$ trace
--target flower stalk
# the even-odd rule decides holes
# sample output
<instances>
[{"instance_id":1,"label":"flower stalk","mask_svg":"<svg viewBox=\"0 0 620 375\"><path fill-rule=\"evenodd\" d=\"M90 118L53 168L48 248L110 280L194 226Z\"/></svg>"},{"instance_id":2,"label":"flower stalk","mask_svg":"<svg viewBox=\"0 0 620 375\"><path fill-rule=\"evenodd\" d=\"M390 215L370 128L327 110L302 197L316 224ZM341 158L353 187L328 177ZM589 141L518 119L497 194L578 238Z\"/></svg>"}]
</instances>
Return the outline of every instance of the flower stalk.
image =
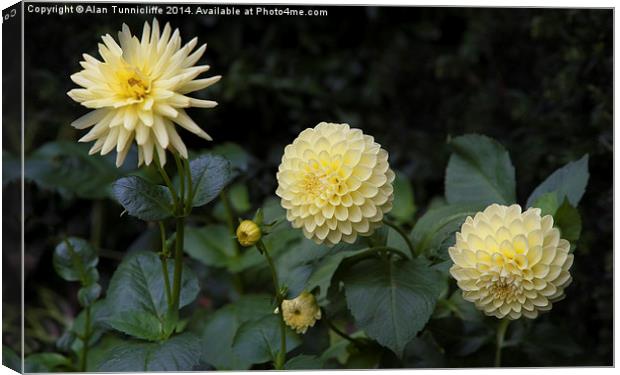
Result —
<instances>
[{"instance_id":1,"label":"flower stalk","mask_svg":"<svg viewBox=\"0 0 620 375\"><path fill-rule=\"evenodd\" d=\"M274 285L276 299L278 307L278 313L280 324L281 346L274 365L275 369L279 370L283 369L286 353L286 328L283 313L282 303L284 298L278 279L278 275L272 258L262 240L259 239L256 245L260 252L264 254L270 268L272 276L272 280Z\"/></svg>"},{"instance_id":2,"label":"flower stalk","mask_svg":"<svg viewBox=\"0 0 620 375\"><path fill-rule=\"evenodd\" d=\"M496 347L494 365L496 367L501 367L501 354L502 348L504 344L505 336L510 321L507 317L499 321L500 322L497 329L496 338Z\"/></svg>"}]
</instances>

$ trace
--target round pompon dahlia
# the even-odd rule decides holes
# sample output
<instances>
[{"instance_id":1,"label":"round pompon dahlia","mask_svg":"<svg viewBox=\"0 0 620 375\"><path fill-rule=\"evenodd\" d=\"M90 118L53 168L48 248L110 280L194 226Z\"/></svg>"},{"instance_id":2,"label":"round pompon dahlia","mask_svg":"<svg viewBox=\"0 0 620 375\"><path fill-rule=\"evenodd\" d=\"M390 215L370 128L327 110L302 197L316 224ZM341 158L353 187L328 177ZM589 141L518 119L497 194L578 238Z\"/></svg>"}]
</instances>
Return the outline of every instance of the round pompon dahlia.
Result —
<instances>
[{"instance_id":1,"label":"round pompon dahlia","mask_svg":"<svg viewBox=\"0 0 620 375\"><path fill-rule=\"evenodd\" d=\"M155 151L163 165L166 159L165 148L177 153L187 159L187 149L176 129L176 124L207 140L212 140L188 115L183 108L194 107L213 108L217 102L188 97L184 94L205 88L217 82L221 76L201 79L194 79L210 67L206 65L194 66L206 50L206 43L192 53L197 43L197 38L182 46L178 28L173 33L168 23L160 33L159 23L154 18L152 26L145 22L141 39L133 35L125 23L118 35L119 44L108 34L102 37L103 43L98 44L102 61L84 53L81 64L83 70L72 75L71 80L82 87L68 92L69 97L85 106L94 110L73 122L72 126L78 129L93 128L78 141L85 142L95 141L89 154L100 152L103 156L116 148L117 153L116 166L122 165L134 139L138 147L139 165L152 163Z\"/></svg>"},{"instance_id":2,"label":"round pompon dahlia","mask_svg":"<svg viewBox=\"0 0 620 375\"><path fill-rule=\"evenodd\" d=\"M478 212L474 217L468 217L456 235L456 244L448 250L454 264L449 271L456 280L465 300L472 302L487 315L503 318L517 319L523 316L527 318L536 318L540 312L551 310L552 303L564 298L564 290L572 280L569 272L574 256L569 253L570 245L568 241L560 238L559 230L553 227L553 218L549 214L541 218L541 209L531 208L522 213L520 205L503 206L493 203L482 212Z\"/></svg>"},{"instance_id":3,"label":"round pompon dahlia","mask_svg":"<svg viewBox=\"0 0 620 375\"><path fill-rule=\"evenodd\" d=\"M295 228L301 228L305 236L319 244L325 243L331 246L342 241L353 243L358 235L370 235L381 223L384 215L392 208L394 172L389 168L387 152L371 136L363 134L362 130L350 128L348 124L338 124L322 122L315 127L306 129L286 148L277 174L278 186L276 193L281 199L281 203L287 212L287 218Z\"/></svg>"}]
</instances>

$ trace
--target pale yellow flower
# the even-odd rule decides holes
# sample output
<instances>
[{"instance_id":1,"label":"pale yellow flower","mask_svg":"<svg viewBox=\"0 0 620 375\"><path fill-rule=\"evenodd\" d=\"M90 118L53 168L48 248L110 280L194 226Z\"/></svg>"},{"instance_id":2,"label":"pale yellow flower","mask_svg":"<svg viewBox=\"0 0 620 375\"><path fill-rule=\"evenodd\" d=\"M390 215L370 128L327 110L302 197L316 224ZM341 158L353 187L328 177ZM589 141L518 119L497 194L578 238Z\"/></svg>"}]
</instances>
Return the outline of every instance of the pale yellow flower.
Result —
<instances>
[{"instance_id":1,"label":"pale yellow flower","mask_svg":"<svg viewBox=\"0 0 620 375\"><path fill-rule=\"evenodd\" d=\"M206 49L206 43L192 53L197 43L196 37L182 47L179 30L171 31L170 25L166 24L161 34L158 22L155 18L151 26L145 22L141 39L132 35L128 26L124 24L118 35L119 44L108 34L102 37L103 41L99 46L101 61L87 54L83 55L84 61L80 62L83 70L72 75L71 79L81 87L67 92L70 97L84 106L94 110L71 123L76 129L93 128L78 141L85 142L95 141L89 154L100 152L103 156L116 148L117 153L116 166L122 165L134 139L138 147L139 165L152 163L155 151L164 165L166 159L165 148L187 159L187 149L176 129L176 124L207 140L212 140L188 115L184 108L193 107L213 108L218 104L213 101L190 98L185 94L208 87L220 80L220 76L202 79L194 79L210 67L206 65L194 66Z\"/></svg>"},{"instance_id":2,"label":"pale yellow flower","mask_svg":"<svg viewBox=\"0 0 620 375\"><path fill-rule=\"evenodd\" d=\"M304 291L297 297L291 300L284 300L282 303L283 318L286 324L298 333L305 334L308 328L314 326L315 322L321 319L321 311L313 294ZM277 313L278 309L274 312Z\"/></svg>"},{"instance_id":3,"label":"pale yellow flower","mask_svg":"<svg viewBox=\"0 0 620 375\"><path fill-rule=\"evenodd\" d=\"M261 230L257 224L250 220L243 220L237 228L236 233L238 241L242 246L246 247L251 246L255 244L260 240L261 236Z\"/></svg>"},{"instance_id":4,"label":"pale yellow flower","mask_svg":"<svg viewBox=\"0 0 620 375\"><path fill-rule=\"evenodd\" d=\"M387 152L371 136L363 134L362 130L350 128L348 124L338 124L322 122L315 127L302 131L292 144L286 146L277 175L278 185L276 193L281 199L281 204L287 211L287 218L295 228L301 228L306 237L318 243L333 245L342 241L353 243L358 235L370 235L382 222L383 216L392 209L394 172L389 168Z\"/></svg>"},{"instance_id":5,"label":"pale yellow flower","mask_svg":"<svg viewBox=\"0 0 620 375\"><path fill-rule=\"evenodd\" d=\"M570 242L560 238L559 230L553 227L553 218L549 215L541 217L541 209L531 208L522 213L520 205L502 206L493 203L482 212L478 212L474 217L468 217L456 235L456 244L448 250L454 263L450 271L463 293L463 298L473 303L486 314L500 318L518 319L522 316L529 318L536 318L540 312L551 310L552 303L564 298L564 290L572 280L569 271L573 263L573 255L569 254Z\"/></svg>"}]
</instances>

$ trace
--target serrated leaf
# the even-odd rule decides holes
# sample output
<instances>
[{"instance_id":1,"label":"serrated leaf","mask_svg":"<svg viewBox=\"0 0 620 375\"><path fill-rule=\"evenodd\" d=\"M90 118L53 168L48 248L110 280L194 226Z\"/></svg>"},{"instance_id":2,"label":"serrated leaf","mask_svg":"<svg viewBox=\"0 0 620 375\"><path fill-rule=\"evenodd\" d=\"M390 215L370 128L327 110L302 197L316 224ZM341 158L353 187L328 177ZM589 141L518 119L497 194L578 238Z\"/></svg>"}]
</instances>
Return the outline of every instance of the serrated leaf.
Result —
<instances>
[{"instance_id":1,"label":"serrated leaf","mask_svg":"<svg viewBox=\"0 0 620 375\"><path fill-rule=\"evenodd\" d=\"M355 319L357 325L380 344L390 349L400 357L405 347L425 325L433 312L440 290L440 275L430 267L430 263L421 257L413 260L381 261L374 259L366 259L355 264L347 270L343 277L344 286L347 305Z\"/></svg>"},{"instance_id":2,"label":"serrated leaf","mask_svg":"<svg viewBox=\"0 0 620 375\"><path fill-rule=\"evenodd\" d=\"M194 335L190 333L183 333L183 334L171 337L170 339L157 343L148 343L140 341L132 340L124 342L112 348L100 358L98 371L105 372L139 372L162 371L191 371L198 363L200 355L201 345L199 339Z\"/></svg>"},{"instance_id":3,"label":"serrated leaf","mask_svg":"<svg viewBox=\"0 0 620 375\"><path fill-rule=\"evenodd\" d=\"M468 134L453 139L450 143L453 153L450 158L446 172L445 190L448 203L477 202L488 204L495 203L508 205L516 202L516 190L515 171L510 159L509 154L501 144L486 136L474 134Z\"/></svg>"},{"instance_id":4,"label":"serrated leaf","mask_svg":"<svg viewBox=\"0 0 620 375\"><path fill-rule=\"evenodd\" d=\"M557 210L554 215L554 225L560 229L561 237L574 244L580 237L582 226L581 217L578 210L568 202L568 198L565 198L564 202Z\"/></svg>"},{"instance_id":5,"label":"serrated leaf","mask_svg":"<svg viewBox=\"0 0 620 375\"><path fill-rule=\"evenodd\" d=\"M394 200L393 207L390 213L398 222L409 222L413 219L416 209L413 191L411 184L406 175L396 170L396 176L393 184L394 190Z\"/></svg>"},{"instance_id":6,"label":"serrated leaf","mask_svg":"<svg viewBox=\"0 0 620 375\"><path fill-rule=\"evenodd\" d=\"M218 155L205 154L189 162L192 180L192 206L196 207L204 205L215 199L230 180L231 176L231 169L230 162L226 159Z\"/></svg>"},{"instance_id":7,"label":"serrated leaf","mask_svg":"<svg viewBox=\"0 0 620 375\"><path fill-rule=\"evenodd\" d=\"M540 196L546 193L554 191L557 192L559 202L563 202L564 198L567 197L570 203L576 207L584 194L589 179L588 162L589 157L587 153L579 160L569 163L555 171L540 184L531 194L527 201L527 207L531 207Z\"/></svg>"},{"instance_id":8,"label":"serrated leaf","mask_svg":"<svg viewBox=\"0 0 620 375\"><path fill-rule=\"evenodd\" d=\"M58 244L55 249L53 257L53 265L56 272L66 281L80 281L84 284L88 284L95 277L90 277L93 273L92 269L96 268L98 261L97 251L86 241L82 239L74 237L70 237Z\"/></svg>"},{"instance_id":9,"label":"serrated leaf","mask_svg":"<svg viewBox=\"0 0 620 375\"><path fill-rule=\"evenodd\" d=\"M418 221L412 231L411 237L414 247L419 254L425 254L428 256L439 256L441 259L442 251L455 243L454 233L459 230L462 224L468 216L473 216L479 211L484 209L485 205L480 203L460 203L443 206L427 211Z\"/></svg>"},{"instance_id":10,"label":"serrated leaf","mask_svg":"<svg viewBox=\"0 0 620 375\"><path fill-rule=\"evenodd\" d=\"M531 207L536 207L541 209L541 216L550 215L554 215L559 207L560 203L558 200L558 196L555 191L551 191L543 194L538 197L532 205Z\"/></svg>"},{"instance_id":11,"label":"serrated leaf","mask_svg":"<svg viewBox=\"0 0 620 375\"><path fill-rule=\"evenodd\" d=\"M130 176L119 179L113 183L113 197L121 204L128 214L146 221L157 221L162 220L171 216L173 204L171 193L166 187L149 182L137 176Z\"/></svg>"},{"instance_id":12,"label":"serrated leaf","mask_svg":"<svg viewBox=\"0 0 620 375\"><path fill-rule=\"evenodd\" d=\"M213 366L219 370L248 370L253 363L244 357L240 357L236 355L232 348L233 340L239 326L246 322L260 319L265 316L273 314L274 307L271 301L273 298L267 295L247 295L241 297L238 301L220 308L209 318L200 334L203 343L201 360Z\"/></svg>"},{"instance_id":13,"label":"serrated leaf","mask_svg":"<svg viewBox=\"0 0 620 375\"><path fill-rule=\"evenodd\" d=\"M560 229L561 237L567 240L573 244L579 239L581 232L581 217L578 210L570 203L567 196L565 196L563 202L559 204L559 194L555 191L551 191L543 194L537 198L533 205L533 207L541 208L541 216L552 215L554 219L554 226Z\"/></svg>"},{"instance_id":14,"label":"serrated leaf","mask_svg":"<svg viewBox=\"0 0 620 375\"><path fill-rule=\"evenodd\" d=\"M98 155L89 155L87 145L64 141L56 141L44 144L27 158L24 164L25 178L33 181L42 188L55 190L64 196L69 197L75 196L88 199L104 198L108 196L110 184L121 175L121 171L109 160Z\"/></svg>"},{"instance_id":15,"label":"serrated leaf","mask_svg":"<svg viewBox=\"0 0 620 375\"><path fill-rule=\"evenodd\" d=\"M281 342L280 335L280 323L278 314L270 314L263 317L259 320L245 322L238 329L233 340L233 350L236 355L251 363L263 363L269 361L274 361L280 349ZM286 330L286 351L289 352L301 344L301 338L287 327Z\"/></svg>"},{"instance_id":16,"label":"serrated leaf","mask_svg":"<svg viewBox=\"0 0 620 375\"><path fill-rule=\"evenodd\" d=\"M114 328L132 336L148 340L161 339L169 334L168 329L169 325L167 313L167 305L161 263L158 255L150 252L136 252L124 260L115 272L111 279L106 298L110 313L107 323ZM180 307L186 306L196 298L199 291L198 280L189 267L183 266L180 299ZM168 277L172 282L174 273L174 260L170 259L168 263ZM154 338L154 331L160 331L159 338ZM150 318L145 317L150 314Z\"/></svg>"}]
</instances>

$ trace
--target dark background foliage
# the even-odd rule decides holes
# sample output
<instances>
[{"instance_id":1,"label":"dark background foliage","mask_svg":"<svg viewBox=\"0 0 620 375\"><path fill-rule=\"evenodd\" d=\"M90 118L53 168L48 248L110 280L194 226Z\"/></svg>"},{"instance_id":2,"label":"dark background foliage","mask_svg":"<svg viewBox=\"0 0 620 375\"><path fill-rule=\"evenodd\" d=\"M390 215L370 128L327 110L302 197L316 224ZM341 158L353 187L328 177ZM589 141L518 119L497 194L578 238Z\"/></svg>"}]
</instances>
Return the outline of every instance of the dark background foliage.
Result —
<instances>
[{"instance_id":1,"label":"dark background foliage","mask_svg":"<svg viewBox=\"0 0 620 375\"><path fill-rule=\"evenodd\" d=\"M197 95L220 102L215 110L192 109L190 115L218 142L234 141L256 157L248 171L251 202L260 202L275 191L275 174L284 146L292 141L298 132L321 121L345 122L370 134L390 152L391 166L405 173L413 184L419 217L434 197L443 196L444 172L449 154L445 141L462 133L482 133L497 139L509 150L517 172L518 200L522 205L531 191L553 170L588 153L590 157L590 182L580 206L584 230L576 251L573 279L565 300L555 305L552 312L539 318L549 330L536 331L551 353L543 357L526 349L513 356L505 353L505 365L610 365L612 361L612 297L613 293L612 190L613 137L612 118L612 10L328 7L329 17L166 16L159 19L180 28L184 41L195 35L209 46L203 60L212 67L210 74L223 74L221 82ZM80 136L68 123L87 111L64 95L75 86L68 77L79 69L80 53L87 52L95 56L100 34L114 34L125 21L135 33L141 33L142 23L151 17L108 15L27 16L25 27L25 152L28 156L48 140L77 140ZM74 288L56 277L51 266L52 249L63 233L90 238L110 253L100 264L104 284L121 256L146 225L131 218L117 219L121 209L109 199L91 201L64 197L53 191L26 183L26 309L54 309L70 317L78 308ZM31 317L43 326L26 339L30 351L51 350L60 330L44 315ZM19 202L8 198L7 189L19 189L18 182L5 186L4 205L13 211L3 215L3 227L18 230ZM4 123L5 152L18 156L19 134L17 124ZM18 262L18 243L4 242L3 262ZM4 296L18 293L14 276L5 273ZM185 132L184 138L191 149L205 148L201 140ZM459 365L473 365L490 362L465 357ZM450 351L448 335L437 338L437 344ZM425 361L409 365L433 366L428 354ZM5 344L14 344L9 330ZM54 298L45 297L53 289ZM5 320L12 315L5 309Z\"/></svg>"}]
</instances>

